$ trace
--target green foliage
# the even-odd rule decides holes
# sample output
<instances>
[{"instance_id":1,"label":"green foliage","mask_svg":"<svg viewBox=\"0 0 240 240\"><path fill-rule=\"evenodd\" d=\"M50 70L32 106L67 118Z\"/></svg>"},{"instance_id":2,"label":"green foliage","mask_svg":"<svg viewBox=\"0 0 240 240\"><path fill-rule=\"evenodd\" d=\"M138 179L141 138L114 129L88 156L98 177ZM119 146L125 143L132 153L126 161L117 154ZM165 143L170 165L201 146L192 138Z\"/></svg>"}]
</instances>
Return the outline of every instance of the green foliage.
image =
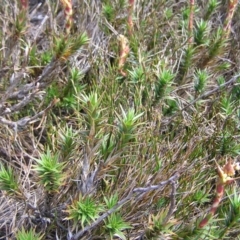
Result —
<instances>
[{"instance_id":1,"label":"green foliage","mask_svg":"<svg viewBox=\"0 0 240 240\"><path fill-rule=\"evenodd\" d=\"M108 198L106 197L104 197L104 200L108 209L112 208L113 207L117 204L118 200L118 195L116 194L112 195Z\"/></svg>"},{"instance_id":2,"label":"green foliage","mask_svg":"<svg viewBox=\"0 0 240 240\"><path fill-rule=\"evenodd\" d=\"M207 10L204 16L204 18L205 20L209 20L211 16L216 10L220 4L221 3L217 0L210 0L209 2L208 0Z\"/></svg>"},{"instance_id":3,"label":"green foliage","mask_svg":"<svg viewBox=\"0 0 240 240\"><path fill-rule=\"evenodd\" d=\"M121 106L122 116L121 118L120 116L120 123L118 129L119 134L118 138L119 140L120 146L124 147L127 144L135 139L135 132L134 134L135 129L140 125L137 122L139 119L143 114L144 113L136 114L134 110L135 109L130 109L126 112Z\"/></svg>"},{"instance_id":4,"label":"green foliage","mask_svg":"<svg viewBox=\"0 0 240 240\"><path fill-rule=\"evenodd\" d=\"M178 104L176 99L170 97L169 96L166 100L165 104L163 108L163 113L166 117L166 115L171 115L175 113L179 108Z\"/></svg>"},{"instance_id":5,"label":"green foliage","mask_svg":"<svg viewBox=\"0 0 240 240\"><path fill-rule=\"evenodd\" d=\"M169 203L169 199L165 198L167 197L163 197L159 199L156 205L157 209L159 210L164 207L167 207L165 206Z\"/></svg>"},{"instance_id":6,"label":"green foliage","mask_svg":"<svg viewBox=\"0 0 240 240\"><path fill-rule=\"evenodd\" d=\"M40 155L40 159L36 160L37 163L34 168L38 175L40 180L40 182L44 187L46 191L50 193L53 192L57 192L63 183L64 178L64 174L63 171L65 163L61 162L59 162L59 157L56 153L54 156L48 148L46 153Z\"/></svg>"},{"instance_id":7,"label":"green foliage","mask_svg":"<svg viewBox=\"0 0 240 240\"><path fill-rule=\"evenodd\" d=\"M52 59L52 53L50 52L45 52L43 53L42 54L40 60L42 66L44 66L50 63Z\"/></svg>"},{"instance_id":8,"label":"green foliage","mask_svg":"<svg viewBox=\"0 0 240 240\"><path fill-rule=\"evenodd\" d=\"M61 96L63 100L61 106L68 109L78 109L79 105L78 101L76 96L78 95L84 90L85 86L86 85L82 85L80 81L82 79L82 75L80 71L78 69L74 68L70 71L68 82L63 90L63 91L61 94Z\"/></svg>"},{"instance_id":9,"label":"green foliage","mask_svg":"<svg viewBox=\"0 0 240 240\"><path fill-rule=\"evenodd\" d=\"M170 93L171 87L173 83L173 78L174 80L175 75L168 70L164 70L157 75L158 79L155 86L155 101L158 102L158 101L166 96Z\"/></svg>"},{"instance_id":10,"label":"green foliage","mask_svg":"<svg viewBox=\"0 0 240 240\"><path fill-rule=\"evenodd\" d=\"M116 141L114 136L112 134L108 134L102 137L102 142L100 150L102 155L103 155L104 160L106 160L109 155L110 154L112 153L116 145Z\"/></svg>"},{"instance_id":11,"label":"green foliage","mask_svg":"<svg viewBox=\"0 0 240 240\"><path fill-rule=\"evenodd\" d=\"M44 52L39 55L38 50L37 52L37 47L35 44L31 49L29 55L29 65L34 67L35 68L41 68L39 67L44 66L50 63L52 59L52 53L50 52Z\"/></svg>"},{"instance_id":12,"label":"green foliage","mask_svg":"<svg viewBox=\"0 0 240 240\"><path fill-rule=\"evenodd\" d=\"M107 4L104 4L102 9L103 15L109 22L112 22L113 21L116 14L114 9L112 5L109 3L105 3Z\"/></svg>"},{"instance_id":13,"label":"green foliage","mask_svg":"<svg viewBox=\"0 0 240 240\"><path fill-rule=\"evenodd\" d=\"M40 233L34 233L36 232L32 229L31 229L28 231L24 230L26 229L23 229L19 230L16 234L16 239L19 240L39 240L43 239L43 235L38 234Z\"/></svg>"},{"instance_id":14,"label":"green foliage","mask_svg":"<svg viewBox=\"0 0 240 240\"><path fill-rule=\"evenodd\" d=\"M63 36L57 37L54 38L54 52L57 59L65 60L67 59L78 50L89 42L89 39L86 33L85 32L81 34L67 39Z\"/></svg>"},{"instance_id":15,"label":"green foliage","mask_svg":"<svg viewBox=\"0 0 240 240\"><path fill-rule=\"evenodd\" d=\"M195 201L199 204L203 204L211 202L210 201L210 196L203 190L198 190L200 191L196 191L193 196L193 201Z\"/></svg>"},{"instance_id":16,"label":"green foliage","mask_svg":"<svg viewBox=\"0 0 240 240\"><path fill-rule=\"evenodd\" d=\"M13 36L18 38L24 35L27 29L27 15L25 10L22 10L16 17L16 19L14 23L14 32Z\"/></svg>"},{"instance_id":17,"label":"green foliage","mask_svg":"<svg viewBox=\"0 0 240 240\"><path fill-rule=\"evenodd\" d=\"M223 48L226 44L226 39L224 39L224 34L222 29L221 28L217 28L217 29L214 35L213 36L212 40L209 44L209 58L211 59L219 54L223 49Z\"/></svg>"},{"instance_id":18,"label":"green foliage","mask_svg":"<svg viewBox=\"0 0 240 240\"><path fill-rule=\"evenodd\" d=\"M224 131L217 140L216 142L217 144L217 148L216 148L219 154L220 153L222 155L230 154L233 155L238 155L240 151L240 144L237 142L235 140L233 136L230 132L226 131Z\"/></svg>"},{"instance_id":19,"label":"green foliage","mask_svg":"<svg viewBox=\"0 0 240 240\"><path fill-rule=\"evenodd\" d=\"M227 96L224 96L221 100L221 108L222 112L226 117L231 115L233 113L234 109L234 107L235 103L231 101L231 97Z\"/></svg>"},{"instance_id":20,"label":"green foliage","mask_svg":"<svg viewBox=\"0 0 240 240\"><path fill-rule=\"evenodd\" d=\"M240 85L239 87L240 82L240 78L238 78L236 82L236 84L233 88L231 92L231 99L234 101L236 101L236 106L237 104L240 100Z\"/></svg>"},{"instance_id":21,"label":"green foliage","mask_svg":"<svg viewBox=\"0 0 240 240\"><path fill-rule=\"evenodd\" d=\"M62 134L60 131L59 135L60 139L59 140L59 144L61 147L61 154L64 160L69 160L69 159L73 153L74 149L76 145L75 138L76 140L76 134L73 130L72 127L66 127L62 132Z\"/></svg>"},{"instance_id":22,"label":"green foliage","mask_svg":"<svg viewBox=\"0 0 240 240\"><path fill-rule=\"evenodd\" d=\"M178 80L177 78L177 82L180 83L181 83L182 79L182 77L186 74L188 70L191 66L193 62L193 58L195 51L195 50L192 46L188 46L184 51L184 53L182 61L180 67L180 75Z\"/></svg>"},{"instance_id":23,"label":"green foliage","mask_svg":"<svg viewBox=\"0 0 240 240\"><path fill-rule=\"evenodd\" d=\"M197 70L194 76L195 80L194 84L194 88L197 93L201 93L203 92L205 87L207 83L207 81L209 77L208 73L204 70Z\"/></svg>"},{"instance_id":24,"label":"green foliage","mask_svg":"<svg viewBox=\"0 0 240 240\"><path fill-rule=\"evenodd\" d=\"M137 67L139 68L135 68L131 71L129 70L130 77L131 81L131 83L136 83L134 84L140 83L144 81L145 77L144 69L141 67Z\"/></svg>"},{"instance_id":25,"label":"green foliage","mask_svg":"<svg viewBox=\"0 0 240 240\"><path fill-rule=\"evenodd\" d=\"M88 197L83 197L79 196L79 199L75 201L69 206L67 211L69 215L66 219L74 221L75 225L79 222L81 223L82 228L87 224L89 224L99 217L99 213L105 210L104 209L102 206L102 205L96 203L92 198Z\"/></svg>"},{"instance_id":26,"label":"green foliage","mask_svg":"<svg viewBox=\"0 0 240 240\"><path fill-rule=\"evenodd\" d=\"M10 167L4 167L2 164L0 167L0 189L4 191L9 195L17 195L21 194L21 192L19 188L19 185L17 181L14 173L12 168Z\"/></svg>"},{"instance_id":27,"label":"green foliage","mask_svg":"<svg viewBox=\"0 0 240 240\"><path fill-rule=\"evenodd\" d=\"M120 214L114 213L107 218L105 222L105 226L106 232L110 235L110 239L114 239L114 237L117 237L121 239L126 240L127 239L122 231L126 230L131 228L130 225L125 222L122 218Z\"/></svg>"},{"instance_id":28,"label":"green foliage","mask_svg":"<svg viewBox=\"0 0 240 240\"><path fill-rule=\"evenodd\" d=\"M80 97L78 98L80 103L80 105L83 109L85 113L84 112L84 117L86 125L87 125L88 133L92 135L92 136L96 136L95 135L99 129L101 121L102 109L100 109L101 99L99 97L97 92L92 92L88 94L88 95L84 93L80 94Z\"/></svg>"},{"instance_id":29,"label":"green foliage","mask_svg":"<svg viewBox=\"0 0 240 240\"><path fill-rule=\"evenodd\" d=\"M49 87L46 92L46 96L45 99L48 105L49 103L50 102L51 102L53 98L54 100L55 96L56 98L61 97L61 89L60 91L58 84L56 83L54 83L50 86Z\"/></svg>"},{"instance_id":30,"label":"green foliage","mask_svg":"<svg viewBox=\"0 0 240 240\"><path fill-rule=\"evenodd\" d=\"M148 226L146 233L147 238L155 238L160 235L166 233L171 232L172 225L173 226L175 225L174 221L170 221L167 223L166 224L164 219L165 219L167 215L167 211L165 210L161 210L158 214L154 215L153 214L149 217L149 221Z\"/></svg>"},{"instance_id":31,"label":"green foliage","mask_svg":"<svg viewBox=\"0 0 240 240\"><path fill-rule=\"evenodd\" d=\"M33 47L32 45L32 47L29 54L29 65L31 66L35 66L39 64L39 62L37 56L37 48L35 44Z\"/></svg>"},{"instance_id":32,"label":"green foliage","mask_svg":"<svg viewBox=\"0 0 240 240\"><path fill-rule=\"evenodd\" d=\"M208 24L209 23L201 19L199 23L198 21L196 24L196 28L194 32L194 39L195 43L197 46L202 45L207 45L209 29Z\"/></svg>"},{"instance_id":33,"label":"green foliage","mask_svg":"<svg viewBox=\"0 0 240 240\"><path fill-rule=\"evenodd\" d=\"M164 11L165 19L168 20L173 16L173 14L172 9L168 8L167 7Z\"/></svg>"},{"instance_id":34,"label":"green foliage","mask_svg":"<svg viewBox=\"0 0 240 240\"><path fill-rule=\"evenodd\" d=\"M240 199L239 195L236 190L236 187L230 196L229 192L228 195L228 203L226 207L222 207L222 212L224 224L224 228L220 230L219 238L222 239L228 235L230 229L236 227L237 229L240 218Z\"/></svg>"}]
</instances>

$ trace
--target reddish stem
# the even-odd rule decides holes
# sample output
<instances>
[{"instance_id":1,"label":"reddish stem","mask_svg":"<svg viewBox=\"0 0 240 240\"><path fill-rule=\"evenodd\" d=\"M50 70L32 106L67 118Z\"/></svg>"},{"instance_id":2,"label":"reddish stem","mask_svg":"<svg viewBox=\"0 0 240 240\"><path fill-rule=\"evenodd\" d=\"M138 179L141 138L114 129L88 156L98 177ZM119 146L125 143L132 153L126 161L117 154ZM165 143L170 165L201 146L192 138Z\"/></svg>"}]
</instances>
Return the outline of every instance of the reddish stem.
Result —
<instances>
[{"instance_id":1,"label":"reddish stem","mask_svg":"<svg viewBox=\"0 0 240 240\"><path fill-rule=\"evenodd\" d=\"M194 7L195 3L194 0L190 0L189 4L190 6L190 10L189 21L188 28L189 38L188 42L190 45L193 41L193 28L194 12Z\"/></svg>"},{"instance_id":2,"label":"reddish stem","mask_svg":"<svg viewBox=\"0 0 240 240\"><path fill-rule=\"evenodd\" d=\"M127 75L126 72L123 71L123 66L124 68L125 63L130 51L128 39L125 36L121 35L118 38L118 39L120 43L120 47L119 58L118 67L121 74L121 75L125 77Z\"/></svg>"},{"instance_id":3,"label":"reddish stem","mask_svg":"<svg viewBox=\"0 0 240 240\"><path fill-rule=\"evenodd\" d=\"M219 206L224 194L225 189L225 185L226 186L230 184L234 181L234 178L230 178L235 174L235 171L239 169L239 165L235 163L229 158L227 162L223 167L223 168L220 167L216 161L218 176L218 180L216 188L216 196L214 200L210 210L206 217L199 223L199 228L202 228L206 226L211 218L215 213L217 209Z\"/></svg>"},{"instance_id":4,"label":"reddish stem","mask_svg":"<svg viewBox=\"0 0 240 240\"><path fill-rule=\"evenodd\" d=\"M228 37L230 32L232 19L236 9L238 2L238 0L229 0L228 7L228 13L225 21L224 26L225 37Z\"/></svg>"},{"instance_id":5,"label":"reddish stem","mask_svg":"<svg viewBox=\"0 0 240 240\"><path fill-rule=\"evenodd\" d=\"M218 183L216 189L217 193L210 210L208 214L199 224L199 228L202 228L206 226L211 218L215 213L217 209L219 206L224 194L224 184L220 183Z\"/></svg>"},{"instance_id":6,"label":"reddish stem","mask_svg":"<svg viewBox=\"0 0 240 240\"><path fill-rule=\"evenodd\" d=\"M21 4L21 6L25 9L29 8L28 7L28 0L20 0Z\"/></svg>"},{"instance_id":7,"label":"reddish stem","mask_svg":"<svg viewBox=\"0 0 240 240\"><path fill-rule=\"evenodd\" d=\"M65 15L65 28L67 35L71 33L70 32L72 26L73 20L73 16L72 1L70 0L60 0L63 6Z\"/></svg>"},{"instance_id":8,"label":"reddish stem","mask_svg":"<svg viewBox=\"0 0 240 240\"><path fill-rule=\"evenodd\" d=\"M134 6L134 0L129 0L128 15L128 25L129 35L131 36L133 32L133 22L132 18Z\"/></svg>"}]
</instances>

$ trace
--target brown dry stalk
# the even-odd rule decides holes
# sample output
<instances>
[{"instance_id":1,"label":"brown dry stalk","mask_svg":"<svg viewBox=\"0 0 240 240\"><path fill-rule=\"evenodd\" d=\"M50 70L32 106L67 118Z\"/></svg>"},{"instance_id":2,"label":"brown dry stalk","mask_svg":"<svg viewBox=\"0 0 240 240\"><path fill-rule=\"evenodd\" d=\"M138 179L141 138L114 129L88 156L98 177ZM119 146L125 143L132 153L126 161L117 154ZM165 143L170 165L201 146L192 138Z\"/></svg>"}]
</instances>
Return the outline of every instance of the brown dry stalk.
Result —
<instances>
[{"instance_id":1,"label":"brown dry stalk","mask_svg":"<svg viewBox=\"0 0 240 240\"><path fill-rule=\"evenodd\" d=\"M7 119L1 116L0 117L0 123L7 125L15 130L15 133L17 133L18 129L22 128L36 121L38 121L39 117L41 117L55 105L59 102L59 99L55 99L57 98L53 99L51 103L50 103L48 107L41 111L37 113L33 116L29 117L29 116L24 117L15 122Z\"/></svg>"},{"instance_id":2,"label":"brown dry stalk","mask_svg":"<svg viewBox=\"0 0 240 240\"><path fill-rule=\"evenodd\" d=\"M125 63L130 51L129 43L128 39L124 36L119 34L118 39L120 46L119 60L118 65L119 72L120 72L122 76L126 77L128 73L124 72L123 68L125 64Z\"/></svg>"},{"instance_id":3,"label":"brown dry stalk","mask_svg":"<svg viewBox=\"0 0 240 240\"><path fill-rule=\"evenodd\" d=\"M230 32L232 19L236 9L237 8L238 0L229 0L228 5L228 9L227 16L225 21L224 26L225 37L228 38Z\"/></svg>"},{"instance_id":4,"label":"brown dry stalk","mask_svg":"<svg viewBox=\"0 0 240 240\"><path fill-rule=\"evenodd\" d=\"M239 165L235 163L230 159L228 159L227 163L221 168L216 162L218 174L218 179L216 189L216 195L213 201L213 203L209 212L205 218L199 223L199 228L202 228L206 226L211 218L215 213L217 209L219 206L224 194L225 189L225 185L226 186L230 184L234 181L234 178L231 177L235 175L235 171L240 169Z\"/></svg>"},{"instance_id":5,"label":"brown dry stalk","mask_svg":"<svg viewBox=\"0 0 240 240\"><path fill-rule=\"evenodd\" d=\"M72 25L73 21L73 16L72 1L70 0L60 0L63 6L65 15L65 30L67 35L69 35Z\"/></svg>"},{"instance_id":6,"label":"brown dry stalk","mask_svg":"<svg viewBox=\"0 0 240 240\"><path fill-rule=\"evenodd\" d=\"M134 6L134 0L129 0L128 15L128 27L129 35L131 36L133 32L133 22L132 18Z\"/></svg>"},{"instance_id":7,"label":"brown dry stalk","mask_svg":"<svg viewBox=\"0 0 240 240\"><path fill-rule=\"evenodd\" d=\"M189 21L188 28L188 32L189 36L188 43L191 44L192 44L193 40L193 29L194 13L194 4L195 4L194 0L191 0L189 1L190 9Z\"/></svg>"}]
</instances>

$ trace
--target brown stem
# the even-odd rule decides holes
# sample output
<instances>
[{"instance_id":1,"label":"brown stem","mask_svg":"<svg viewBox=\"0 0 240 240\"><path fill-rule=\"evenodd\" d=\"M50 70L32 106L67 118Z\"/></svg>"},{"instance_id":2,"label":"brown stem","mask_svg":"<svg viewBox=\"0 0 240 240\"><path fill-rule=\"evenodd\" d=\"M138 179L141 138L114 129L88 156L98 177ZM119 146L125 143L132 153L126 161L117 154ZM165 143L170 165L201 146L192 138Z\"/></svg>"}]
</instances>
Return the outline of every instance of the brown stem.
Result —
<instances>
[{"instance_id":1,"label":"brown stem","mask_svg":"<svg viewBox=\"0 0 240 240\"><path fill-rule=\"evenodd\" d=\"M20 0L21 4L21 6L25 9L29 8L28 7L28 0Z\"/></svg>"},{"instance_id":2,"label":"brown stem","mask_svg":"<svg viewBox=\"0 0 240 240\"><path fill-rule=\"evenodd\" d=\"M228 159L227 163L221 168L216 161L218 176L218 182L216 188L216 196L211 207L207 216L200 222L198 227L201 228L205 227L208 223L211 218L215 213L217 209L219 206L224 194L225 189L225 185L226 186L232 183L234 180L234 179L230 177L232 176L236 173L234 172L239 169L239 165L235 163L230 159Z\"/></svg>"},{"instance_id":3,"label":"brown stem","mask_svg":"<svg viewBox=\"0 0 240 240\"><path fill-rule=\"evenodd\" d=\"M131 36L133 32L133 22L132 17L134 6L134 0L129 0L128 16L128 27L129 35Z\"/></svg>"},{"instance_id":4,"label":"brown stem","mask_svg":"<svg viewBox=\"0 0 240 240\"><path fill-rule=\"evenodd\" d=\"M224 26L225 37L228 38L230 32L232 19L236 9L238 2L238 0L229 0L228 7L228 13L225 21Z\"/></svg>"},{"instance_id":5,"label":"brown stem","mask_svg":"<svg viewBox=\"0 0 240 240\"><path fill-rule=\"evenodd\" d=\"M190 0L189 5L190 3L190 10L189 21L188 28L189 38L188 43L191 45L193 41L193 28L194 12L194 4L195 4L194 0Z\"/></svg>"},{"instance_id":6,"label":"brown stem","mask_svg":"<svg viewBox=\"0 0 240 240\"><path fill-rule=\"evenodd\" d=\"M130 51L128 39L124 36L123 35L119 35L118 39L120 44L120 49L119 58L118 67L121 74L121 75L125 77L127 74L128 73L124 72L123 68L125 64L125 63Z\"/></svg>"},{"instance_id":7,"label":"brown stem","mask_svg":"<svg viewBox=\"0 0 240 240\"><path fill-rule=\"evenodd\" d=\"M224 184L218 183L216 189L217 193L210 210L209 211L208 215L199 223L199 228L202 228L206 226L211 218L215 213L220 204L221 201L224 193Z\"/></svg>"},{"instance_id":8,"label":"brown stem","mask_svg":"<svg viewBox=\"0 0 240 240\"><path fill-rule=\"evenodd\" d=\"M70 31L72 26L73 20L73 16L72 1L70 0L60 0L63 6L65 15L65 30L67 35L71 34L70 33Z\"/></svg>"}]
</instances>

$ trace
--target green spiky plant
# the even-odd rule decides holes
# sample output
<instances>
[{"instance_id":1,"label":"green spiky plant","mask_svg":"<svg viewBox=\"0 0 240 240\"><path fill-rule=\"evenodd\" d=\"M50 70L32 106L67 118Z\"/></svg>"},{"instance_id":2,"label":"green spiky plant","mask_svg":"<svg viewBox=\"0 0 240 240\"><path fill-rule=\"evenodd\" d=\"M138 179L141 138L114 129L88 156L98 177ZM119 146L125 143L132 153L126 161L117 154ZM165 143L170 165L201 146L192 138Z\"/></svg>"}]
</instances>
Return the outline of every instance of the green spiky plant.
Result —
<instances>
[{"instance_id":1,"label":"green spiky plant","mask_svg":"<svg viewBox=\"0 0 240 240\"><path fill-rule=\"evenodd\" d=\"M64 178L64 174L63 171L65 163L63 162L59 162L59 156L56 154L52 154L50 150L51 149L47 149L46 153L40 155L40 159L35 160L37 163L34 169L37 173L39 177L39 181L43 186L46 191L50 193L57 192L63 183Z\"/></svg>"},{"instance_id":2,"label":"green spiky plant","mask_svg":"<svg viewBox=\"0 0 240 240\"><path fill-rule=\"evenodd\" d=\"M158 79L156 83L155 90L155 101L158 102L159 102L159 100L163 98L170 93L172 84L173 84L174 74L173 74L168 70L164 70L160 73L159 74Z\"/></svg>"},{"instance_id":3,"label":"green spiky plant","mask_svg":"<svg viewBox=\"0 0 240 240\"><path fill-rule=\"evenodd\" d=\"M110 23L112 22L114 18L116 13L113 11L115 11L111 4L108 2L106 2L103 6L102 12L104 16Z\"/></svg>"},{"instance_id":4,"label":"green spiky plant","mask_svg":"<svg viewBox=\"0 0 240 240\"><path fill-rule=\"evenodd\" d=\"M120 148L121 147L123 147L131 141L134 141L135 137L134 131L138 126L137 121L143 114L144 113L136 114L134 110L135 109L130 109L127 113L121 106L122 113L122 117L120 120L119 130L119 134L118 139Z\"/></svg>"},{"instance_id":5,"label":"green spiky plant","mask_svg":"<svg viewBox=\"0 0 240 240\"><path fill-rule=\"evenodd\" d=\"M240 201L239 196L236 189L235 187L233 191L228 191L227 193L229 201L229 204L227 208L223 207L221 215L222 213L224 221L225 228L223 229L222 230L220 234L220 238L224 238L228 233L228 231L232 228L230 227L236 226L238 221L239 221L240 215Z\"/></svg>"},{"instance_id":6,"label":"green spiky plant","mask_svg":"<svg viewBox=\"0 0 240 240\"><path fill-rule=\"evenodd\" d=\"M8 195L12 196L16 196L20 197L22 195L21 192L18 181L17 180L12 168L11 167L7 167L7 168L2 165L0 167L0 188L1 190L6 192Z\"/></svg>"},{"instance_id":7,"label":"green spiky plant","mask_svg":"<svg viewBox=\"0 0 240 240\"><path fill-rule=\"evenodd\" d=\"M83 229L86 224L90 224L92 222L97 218L98 218L100 212L104 211L104 209L101 205L96 203L92 198L88 197L84 198L80 196L79 195L79 199L72 203L69 207L67 211L69 216L66 219L75 221L74 222L75 226L80 222Z\"/></svg>"},{"instance_id":8,"label":"green spiky plant","mask_svg":"<svg viewBox=\"0 0 240 240\"><path fill-rule=\"evenodd\" d=\"M204 18L204 20L209 20L209 19L214 12L219 7L220 3L218 0L210 0L208 3L206 12Z\"/></svg>"},{"instance_id":9,"label":"green spiky plant","mask_svg":"<svg viewBox=\"0 0 240 240\"><path fill-rule=\"evenodd\" d=\"M197 23L196 24L196 28L194 32L194 41L197 46L202 46L200 45L206 44L206 45L208 44L207 40L208 40L209 29L208 22L204 21L201 18L201 21Z\"/></svg>"},{"instance_id":10,"label":"green spiky plant","mask_svg":"<svg viewBox=\"0 0 240 240\"><path fill-rule=\"evenodd\" d=\"M105 230L108 237L109 235L112 240L114 237L118 237L122 239L126 239L126 238L123 232L124 230L131 229L131 226L124 221L124 220L120 214L116 212L117 213L113 213L105 219ZM111 195L109 198L105 197L104 196L104 200L108 209L110 209L114 207L117 203L119 199L117 194L113 194L115 195ZM117 209L118 210L121 208Z\"/></svg>"},{"instance_id":11,"label":"green spiky plant","mask_svg":"<svg viewBox=\"0 0 240 240\"><path fill-rule=\"evenodd\" d=\"M114 239L114 237L119 237L119 238L124 240L127 239L124 235L123 230L126 230L131 228L122 218L119 214L115 213L113 213L106 219L105 224L106 233L110 236L110 239Z\"/></svg>"},{"instance_id":12,"label":"green spiky plant","mask_svg":"<svg viewBox=\"0 0 240 240\"><path fill-rule=\"evenodd\" d=\"M55 37L54 42L54 51L56 58L62 60L60 61L64 61L66 60L79 49L84 45L85 45L88 43L89 39L86 33L83 33L77 36L73 36L67 39L63 35L59 37Z\"/></svg>"},{"instance_id":13,"label":"green spiky plant","mask_svg":"<svg viewBox=\"0 0 240 240\"><path fill-rule=\"evenodd\" d=\"M61 134L60 132L59 135L60 139L59 144L61 147L61 153L62 157L65 161L69 161L71 156L73 155L73 152L76 145L75 138L76 140L76 134L72 128L73 127L65 127L67 128L63 130Z\"/></svg>"},{"instance_id":14,"label":"green spiky plant","mask_svg":"<svg viewBox=\"0 0 240 240\"><path fill-rule=\"evenodd\" d=\"M35 233L35 231L31 229L28 231L24 230L26 229L22 229L18 231L16 235L16 239L19 240L39 240L43 239L43 235Z\"/></svg>"},{"instance_id":15,"label":"green spiky plant","mask_svg":"<svg viewBox=\"0 0 240 240\"><path fill-rule=\"evenodd\" d=\"M207 82L207 80L209 77L206 71L197 70L195 75L195 79L194 88L196 92L197 94L198 92L198 94L203 92Z\"/></svg>"}]
</instances>

